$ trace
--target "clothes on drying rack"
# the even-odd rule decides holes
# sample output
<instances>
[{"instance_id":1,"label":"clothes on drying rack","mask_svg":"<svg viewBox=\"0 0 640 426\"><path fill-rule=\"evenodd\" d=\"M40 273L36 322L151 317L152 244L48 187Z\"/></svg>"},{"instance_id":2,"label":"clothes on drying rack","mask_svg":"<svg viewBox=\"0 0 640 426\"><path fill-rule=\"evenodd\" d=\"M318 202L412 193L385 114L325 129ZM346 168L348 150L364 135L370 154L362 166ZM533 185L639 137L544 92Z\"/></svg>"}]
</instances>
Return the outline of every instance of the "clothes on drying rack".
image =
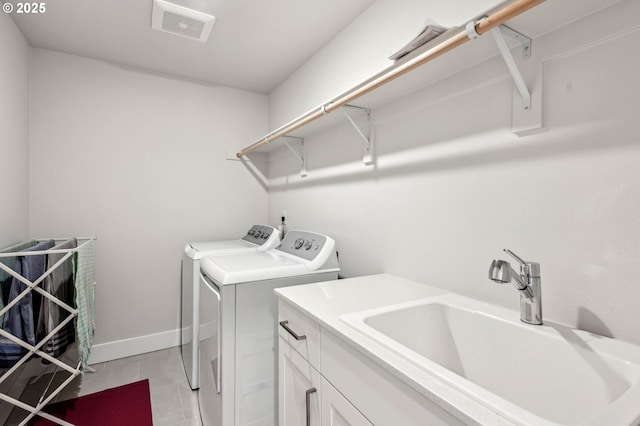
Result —
<instances>
[{"instance_id":1,"label":"clothes on drying rack","mask_svg":"<svg viewBox=\"0 0 640 426\"><path fill-rule=\"evenodd\" d=\"M75 305L74 268L73 256L69 256L62 264L46 276L41 287L50 294L71 307ZM36 340L40 341L56 328L71 313L58 304L46 297L42 297L36 329ZM41 350L49 355L57 358L65 352L70 344L75 341L75 328L72 320L47 341ZM52 253L47 255L47 270L65 257L66 253ZM52 250L62 250L75 249L77 245L77 240L73 238L55 246Z\"/></svg>"},{"instance_id":2,"label":"clothes on drying rack","mask_svg":"<svg viewBox=\"0 0 640 426\"><path fill-rule=\"evenodd\" d=\"M4 315L4 323L0 327L0 370L0 382L12 384L4 379L16 375L16 383L26 385L20 376L24 373L23 364L33 358L40 358L44 364L51 363L69 373L70 377L54 389L45 390L48 402L76 377L86 370L95 327L93 317L95 280L93 272L94 250L94 238L88 238L80 245L74 237L55 245L54 239L31 247L23 245L11 247L4 253L0 252L0 272L6 272L5 280L10 276L9 293L6 299L2 300L4 307L0 307ZM29 418L35 415L41 415L43 396L37 405L14 399L24 388L19 388L12 394L4 393L5 389L0 390L0 404L7 403L29 412ZM74 341L78 341L80 361L72 361L62 356ZM13 258L13 263L2 259ZM61 423L52 417L54 423ZM1 414L5 407L0 407Z\"/></svg>"},{"instance_id":3,"label":"clothes on drying rack","mask_svg":"<svg viewBox=\"0 0 640 426\"><path fill-rule=\"evenodd\" d=\"M9 294L13 277L5 271L0 269L0 309L4 308L5 302L9 298ZM38 243L34 240L29 240L1 250L0 253L7 253L18 252L36 245ZM14 255L9 257L0 257L0 262L13 270L16 259ZM0 327L2 327L3 321L3 316L0 315Z\"/></svg>"},{"instance_id":4,"label":"clothes on drying rack","mask_svg":"<svg viewBox=\"0 0 640 426\"><path fill-rule=\"evenodd\" d=\"M30 290L25 296L21 297L18 303L9 309L5 316L2 328L7 332L27 343L35 346L35 321L33 303L34 298ZM46 260L46 255L17 256L13 270L30 281L35 281L45 272ZM26 349L6 338L0 336L0 368L8 368L15 364L26 353ZM17 297L28 287L23 283L13 276L8 302L9 303ZM23 251L39 251L51 249L55 244L54 240L48 240Z\"/></svg>"},{"instance_id":5,"label":"clothes on drying rack","mask_svg":"<svg viewBox=\"0 0 640 426\"><path fill-rule=\"evenodd\" d=\"M94 315L94 240L90 239L79 246L76 239L72 238L57 244L51 240L34 245L30 242L24 243L5 249L6 253L21 251L61 251L54 253L0 257L14 259L13 271L33 283L40 278L39 287L70 308L78 310L75 322L67 319L73 313L54 300L28 288L21 280L8 274L11 279L10 292L3 304L15 303L5 314L1 329L33 347L52 334L40 348L41 351L55 358L63 354L71 343L77 342L82 371L86 370L95 331ZM0 335L0 369L11 368L29 351L21 345ZM44 273L48 274L40 279ZM59 327L66 320L65 324Z\"/></svg>"},{"instance_id":6,"label":"clothes on drying rack","mask_svg":"<svg viewBox=\"0 0 640 426\"><path fill-rule=\"evenodd\" d=\"M95 296L94 289L95 282L94 275L94 241L90 240L79 247L76 253L76 268L74 277L76 294L76 306L78 310L78 316L76 319L76 333L81 364L81 369L84 373L88 365L88 361L91 349L93 336L95 332L94 311Z\"/></svg>"}]
</instances>

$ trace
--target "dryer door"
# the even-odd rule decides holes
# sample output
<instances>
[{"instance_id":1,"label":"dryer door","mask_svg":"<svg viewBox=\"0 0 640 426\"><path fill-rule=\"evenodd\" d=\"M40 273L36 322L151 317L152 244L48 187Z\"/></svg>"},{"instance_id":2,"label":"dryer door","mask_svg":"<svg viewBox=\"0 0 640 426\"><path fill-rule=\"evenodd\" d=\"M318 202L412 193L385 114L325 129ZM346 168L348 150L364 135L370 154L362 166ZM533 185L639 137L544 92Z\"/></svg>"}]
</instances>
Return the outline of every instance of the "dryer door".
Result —
<instances>
[{"instance_id":1,"label":"dryer door","mask_svg":"<svg viewBox=\"0 0 640 426\"><path fill-rule=\"evenodd\" d=\"M182 270L181 289L182 293L181 302L181 350L185 371L191 388L195 390L199 387L198 378L198 321L199 315L198 311L199 285L198 277L200 265L200 261L196 260L185 252L182 262Z\"/></svg>"},{"instance_id":2,"label":"dryer door","mask_svg":"<svg viewBox=\"0 0 640 426\"><path fill-rule=\"evenodd\" d=\"M215 284L200 274L199 343L199 381L200 389L198 395L201 416L203 425L222 426L222 409L220 373L221 359L221 335L220 331L221 323L221 292Z\"/></svg>"}]
</instances>

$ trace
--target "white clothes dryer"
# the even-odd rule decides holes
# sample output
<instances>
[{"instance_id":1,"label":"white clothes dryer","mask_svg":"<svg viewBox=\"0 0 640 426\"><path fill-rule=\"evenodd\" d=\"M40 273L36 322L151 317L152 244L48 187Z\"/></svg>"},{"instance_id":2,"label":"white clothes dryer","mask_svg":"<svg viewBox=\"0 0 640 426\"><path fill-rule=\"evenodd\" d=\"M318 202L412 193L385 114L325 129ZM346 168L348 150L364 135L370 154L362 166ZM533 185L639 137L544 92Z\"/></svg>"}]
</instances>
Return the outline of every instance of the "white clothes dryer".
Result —
<instances>
[{"instance_id":1,"label":"white clothes dryer","mask_svg":"<svg viewBox=\"0 0 640 426\"><path fill-rule=\"evenodd\" d=\"M337 279L339 270L337 255L334 241L330 237L312 232L290 230L279 247L267 251L220 256L204 257L201 263L200 286L200 387L198 395L202 424L206 426L274 425L276 420L277 346L277 300L274 292L275 288Z\"/></svg>"},{"instance_id":2,"label":"white clothes dryer","mask_svg":"<svg viewBox=\"0 0 640 426\"><path fill-rule=\"evenodd\" d=\"M209 255L215 255L262 251L274 248L280 244L280 233L276 228L266 225L253 225L241 239L217 241L190 243L185 246L182 263L181 294L181 350L183 363L189 384L193 390L198 389L198 335L199 329L198 325L199 313L199 278L200 262L203 257Z\"/></svg>"}]
</instances>

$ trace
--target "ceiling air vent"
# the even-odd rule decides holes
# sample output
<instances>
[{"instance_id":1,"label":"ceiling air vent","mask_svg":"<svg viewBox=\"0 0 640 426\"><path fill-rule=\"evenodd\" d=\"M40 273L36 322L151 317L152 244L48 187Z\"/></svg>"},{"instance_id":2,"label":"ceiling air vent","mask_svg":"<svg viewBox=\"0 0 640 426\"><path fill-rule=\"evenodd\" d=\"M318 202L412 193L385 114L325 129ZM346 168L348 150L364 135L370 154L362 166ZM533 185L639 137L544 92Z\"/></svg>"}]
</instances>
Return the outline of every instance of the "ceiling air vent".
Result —
<instances>
[{"instance_id":1,"label":"ceiling air vent","mask_svg":"<svg viewBox=\"0 0 640 426\"><path fill-rule=\"evenodd\" d=\"M156 30L166 32L183 37L203 42L207 41L214 25L216 17L162 0L154 0L152 18L152 28Z\"/></svg>"}]
</instances>

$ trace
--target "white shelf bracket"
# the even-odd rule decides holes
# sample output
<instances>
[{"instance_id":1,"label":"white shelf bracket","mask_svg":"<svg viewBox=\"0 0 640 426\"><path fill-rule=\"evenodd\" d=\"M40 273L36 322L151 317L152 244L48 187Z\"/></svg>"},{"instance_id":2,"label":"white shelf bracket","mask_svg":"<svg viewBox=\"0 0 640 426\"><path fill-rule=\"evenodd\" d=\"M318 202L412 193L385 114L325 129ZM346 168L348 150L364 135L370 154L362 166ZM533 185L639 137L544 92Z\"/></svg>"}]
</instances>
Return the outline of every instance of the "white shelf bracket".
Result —
<instances>
[{"instance_id":1,"label":"white shelf bracket","mask_svg":"<svg viewBox=\"0 0 640 426\"><path fill-rule=\"evenodd\" d=\"M363 141L363 163L367 166L373 164L373 144L371 120L371 109L346 104L340 108L349 122L354 128ZM366 116L366 129L363 131L358 125L352 116L349 114L348 109L354 109L365 112Z\"/></svg>"},{"instance_id":2,"label":"white shelf bracket","mask_svg":"<svg viewBox=\"0 0 640 426\"><path fill-rule=\"evenodd\" d=\"M306 167L306 160L304 154L304 138L293 136L285 135L281 137L283 138L283 142L295 156L300 162L300 177L307 177L308 175ZM286 139L294 139L300 143L300 151L299 153L288 143Z\"/></svg>"},{"instance_id":3,"label":"white shelf bracket","mask_svg":"<svg viewBox=\"0 0 640 426\"><path fill-rule=\"evenodd\" d=\"M514 39L521 43L522 51L522 56L525 60L531 57L531 46L532 40L527 36L507 26L508 25L501 24L498 28L500 29L501 33Z\"/></svg>"},{"instance_id":4,"label":"white shelf bracket","mask_svg":"<svg viewBox=\"0 0 640 426\"><path fill-rule=\"evenodd\" d=\"M508 68L511 74L515 84L522 98L523 111L531 111L531 94L525 83L523 78L509 49L504 38L503 33L514 38L522 43L523 53L523 58L530 58L531 54L531 39L516 31L504 25L501 25L490 30Z\"/></svg>"}]
</instances>

